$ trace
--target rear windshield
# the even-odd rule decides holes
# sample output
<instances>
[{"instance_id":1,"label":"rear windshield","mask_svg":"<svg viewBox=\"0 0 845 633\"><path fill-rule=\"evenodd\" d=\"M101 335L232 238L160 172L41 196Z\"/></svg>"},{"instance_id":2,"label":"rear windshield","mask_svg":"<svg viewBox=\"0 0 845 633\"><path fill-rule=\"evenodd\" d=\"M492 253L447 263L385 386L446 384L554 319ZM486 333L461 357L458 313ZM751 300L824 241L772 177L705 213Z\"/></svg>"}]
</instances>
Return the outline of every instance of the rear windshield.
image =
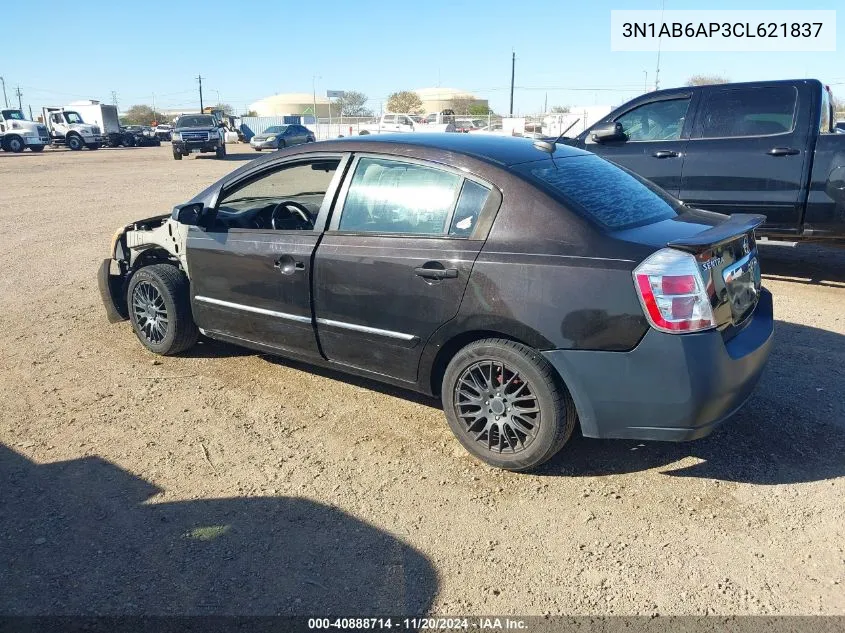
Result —
<instances>
[{"instance_id":1,"label":"rear windshield","mask_svg":"<svg viewBox=\"0 0 845 633\"><path fill-rule=\"evenodd\" d=\"M680 203L663 190L634 174L594 155L555 159L549 159L515 165L513 169L541 187L574 211L608 230L620 230L653 223L675 217L681 207Z\"/></svg>"}]
</instances>

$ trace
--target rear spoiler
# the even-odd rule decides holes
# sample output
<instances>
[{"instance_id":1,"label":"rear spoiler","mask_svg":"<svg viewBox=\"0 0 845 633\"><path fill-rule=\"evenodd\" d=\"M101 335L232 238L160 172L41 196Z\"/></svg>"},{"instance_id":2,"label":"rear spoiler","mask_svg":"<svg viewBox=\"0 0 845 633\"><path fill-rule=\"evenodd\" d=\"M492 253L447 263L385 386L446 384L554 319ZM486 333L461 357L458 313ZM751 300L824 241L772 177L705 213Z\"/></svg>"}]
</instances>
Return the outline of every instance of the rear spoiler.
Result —
<instances>
[{"instance_id":1,"label":"rear spoiler","mask_svg":"<svg viewBox=\"0 0 845 633\"><path fill-rule=\"evenodd\" d=\"M673 248L694 253L706 248L712 248L730 241L741 235L752 231L766 220L765 215L753 214L731 214L727 220L704 231L694 235L670 241L667 245Z\"/></svg>"}]
</instances>

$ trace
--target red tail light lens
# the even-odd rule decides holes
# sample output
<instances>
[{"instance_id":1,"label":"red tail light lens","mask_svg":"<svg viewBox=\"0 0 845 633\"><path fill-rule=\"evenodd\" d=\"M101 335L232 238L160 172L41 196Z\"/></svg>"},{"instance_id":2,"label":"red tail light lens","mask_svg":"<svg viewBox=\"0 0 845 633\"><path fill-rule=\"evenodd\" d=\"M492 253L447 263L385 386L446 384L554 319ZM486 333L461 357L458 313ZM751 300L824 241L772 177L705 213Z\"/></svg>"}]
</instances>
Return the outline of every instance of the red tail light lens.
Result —
<instances>
[{"instance_id":1,"label":"red tail light lens","mask_svg":"<svg viewBox=\"0 0 845 633\"><path fill-rule=\"evenodd\" d=\"M673 333L695 332L712 328L715 324L709 295L695 259L691 254L672 249L665 248L651 255L638 266L633 273L636 289L646 315L651 325L661 331Z\"/></svg>"}]
</instances>

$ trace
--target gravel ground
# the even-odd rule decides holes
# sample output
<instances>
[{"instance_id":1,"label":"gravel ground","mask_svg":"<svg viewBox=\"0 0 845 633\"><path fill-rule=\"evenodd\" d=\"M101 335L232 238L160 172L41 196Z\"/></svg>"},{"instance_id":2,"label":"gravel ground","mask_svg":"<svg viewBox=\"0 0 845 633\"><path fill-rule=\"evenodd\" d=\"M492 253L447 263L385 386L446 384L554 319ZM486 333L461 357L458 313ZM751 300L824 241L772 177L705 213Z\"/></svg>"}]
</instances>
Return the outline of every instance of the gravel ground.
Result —
<instances>
[{"instance_id":1,"label":"gravel ground","mask_svg":"<svg viewBox=\"0 0 845 633\"><path fill-rule=\"evenodd\" d=\"M575 439L541 472L527 476L497 471L473 461L453 438L436 403L380 386L212 342L201 343L185 357L155 358L141 347L127 324L107 324L94 277L115 227L165 211L257 154L241 145L224 161L204 157L175 162L166 147L0 155L0 609L0 613L179 614L395 613L480 614L845 614L845 248L761 246L765 283L774 292L777 323L775 350L757 392L737 416L707 439L681 444Z\"/></svg>"}]
</instances>

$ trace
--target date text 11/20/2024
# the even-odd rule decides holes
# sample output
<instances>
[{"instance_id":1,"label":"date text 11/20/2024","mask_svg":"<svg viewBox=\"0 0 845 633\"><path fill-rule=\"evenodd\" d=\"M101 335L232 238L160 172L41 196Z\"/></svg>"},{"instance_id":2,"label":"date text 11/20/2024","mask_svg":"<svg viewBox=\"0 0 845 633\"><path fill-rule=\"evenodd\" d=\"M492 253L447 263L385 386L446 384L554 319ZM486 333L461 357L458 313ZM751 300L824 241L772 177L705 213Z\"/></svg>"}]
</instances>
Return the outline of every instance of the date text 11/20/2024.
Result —
<instances>
[{"instance_id":1,"label":"date text 11/20/2024","mask_svg":"<svg viewBox=\"0 0 845 633\"><path fill-rule=\"evenodd\" d=\"M527 630L527 624L523 619L505 617L461 618L359 618L309 618L308 623L309 630L329 630L333 629L346 630L451 630Z\"/></svg>"}]
</instances>

